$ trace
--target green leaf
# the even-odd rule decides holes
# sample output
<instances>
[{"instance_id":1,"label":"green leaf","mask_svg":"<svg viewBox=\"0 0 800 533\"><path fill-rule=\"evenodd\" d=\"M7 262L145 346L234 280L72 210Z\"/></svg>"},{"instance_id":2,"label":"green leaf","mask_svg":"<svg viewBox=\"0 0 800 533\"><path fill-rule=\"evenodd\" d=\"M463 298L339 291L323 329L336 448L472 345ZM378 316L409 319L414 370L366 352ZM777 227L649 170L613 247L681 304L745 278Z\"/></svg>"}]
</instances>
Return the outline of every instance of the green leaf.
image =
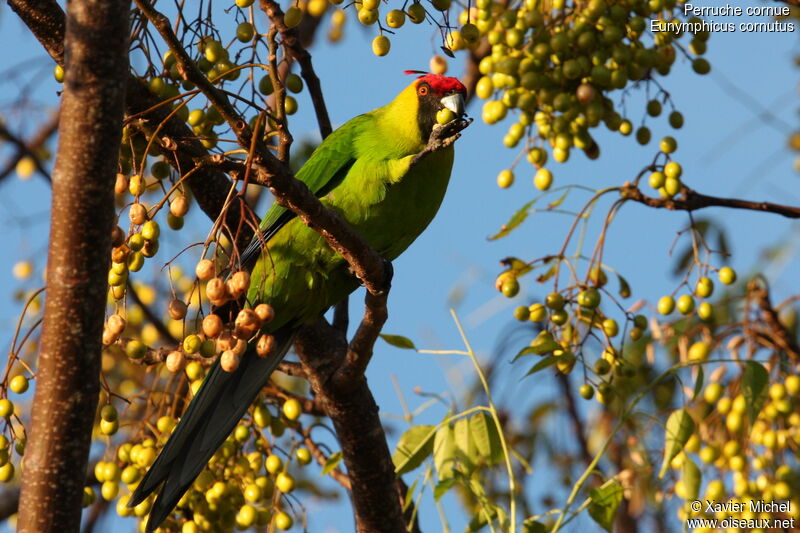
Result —
<instances>
[{"instance_id":1,"label":"green leaf","mask_svg":"<svg viewBox=\"0 0 800 533\"><path fill-rule=\"evenodd\" d=\"M469 421L466 417L457 420L454 426L454 439L457 459L464 469L466 474L473 471L479 458L477 448L470 432Z\"/></svg>"},{"instance_id":2,"label":"green leaf","mask_svg":"<svg viewBox=\"0 0 800 533\"><path fill-rule=\"evenodd\" d=\"M686 500L693 500L697 499L702 480L702 473L698 467L691 458L685 457L683 462L682 471L682 480L685 493L684 495Z\"/></svg>"},{"instance_id":3,"label":"green leaf","mask_svg":"<svg viewBox=\"0 0 800 533\"><path fill-rule=\"evenodd\" d=\"M546 533L547 529L544 524L540 522L535 520L527 519L522 523L523 533Z\"/></svg>"},{"instance_id":4,"label":"green leaf","mask_svg":"<svg viewBox=\"0 0 800 533\"><path fill-rule=\"evenodd\" d=\"M626 298L630 296L631 292L630 286L626 279L622 276L620 274L616 274L618 279L619 287L618 293L621 297Z\"/></svg>"},{"instance_id":5,"label":"green leaf","mask_svg":"<svg viewBox=\"0 0 800 533\"><path fill-rule=\"evenodd\" d=\"M384 334L380 334L380 336L383 340L389 344L398 348L405 349L409 349L416 350L414 343L406 337L398 335Z\"/></svg>"},{"instance_id":6,"label":"green leaf","mask_svg":"<svg viewBox=\"0 0 800 533\"><path fill-rule=\"evenodd\" d=\"M697 376L694 387L692 398L692 403L697 399L703 388L704 380L704 373L702 364L697 366L698 369Z\"/></svg>"},{"instance_id":7,"label":"green leaf","mask_svg":"<svg viewBox=\"0 0 800 533\"><path fill-rule=\"evenodd\" d=\"M435 486L434 491L434 501L438 502L442 496L448 492L455 484L458 481L453 477L440 482Z\"/></svg>"},{"instance_id":8,"label":"green leaf","mask_svg":"<svg viewBox=\"0 0 800 533\"><path fill-rule=\"evenodd\" d=\"M455 441L452 427L448 424L436 430L433 447L433 453L434 463L439 479L444 480L454 477L454 468L456 459L455 454Z\"/></svg>"},{"instance_id":9,"label":"green leaf","mask_svg":"<svg viewBox=\"0 0 800 533\"><path fill-rule=\"evenodd\" d=\"M503 225L497 233L489 238L489 240L496 240L506 236L509 234L521 224L525 221L529 214L529 210L536 202L539 198L535 198L524 205L514 213L507 223Z\"/></svg>"},{"instance_id":10,"label":"green leaf","mask_svg":"<svg viewBox=\"0 0 800 533\"><path fill-rule=\"evenodd\" d=\"M759 363L754 361L746 361L742 379L742 393L745 400L746 411L751 425L761 410L767 397L767 388L769 380L769 374L765 368Z\"/></svg>"},{"instance_id":11,"label":"green leaf","mask_svg":"<svg viewBox=\"0 0 800 533\"><path fill-rule=\"evenodd\" d=\"M484 411L480 411L474 415L469 419L470 430L479 455L485 460L488 465L492 465L500 463L503 459L503 453L499 434L495 423L490 414Z\"/></svg>"},{"instance_id":12,"label":"green leaf","mask_svg":"<svg viewBox=\"0 0 800 533\"><path fill-rule=\"evenodd\" d=\"M531 343L532 352L538 355L544 355L558 349L562 349L562 347L559 343L555 341L551 333L547 331L541 331Z\"/></svg>"},{"instance_id":13,"label":"green leaf","mask_svg":"<svg viewBox=\"0 0 800 533\"><path fill-rule=\"evenodd\" d=\"M416 468L431 454L433 447L433 441L436 430L436 426L426 425L415 426L406 431L401 437L392 458L396 474L401 474L409 472Z\"/></svg>"},{"instance_id":14,"label":"green leaf","mask_svg":"<svg viewBox=\"0 0 800 533\"><path fill-rule=\"evenodd\" d=\"M570 191L570 189L566 189L562 195L557 199L549 204L548 203L547 209L550 210L554 209L562 204L568 195Z\"/></svg>"},{"instance_id":15,"label":"green leaf","mask_svg":"<svg viewBox=\"0 0 800 533\"><path fill-rule=\"evenodd\" d=\"M557 269L557 265L552 265L548 270L536 277L536 281L539 283L543 283L552 278L555 273Z\"/></svg>"},{"instance_id":16,"label":"green leaf","mask_svg":"<svg viewBox=\"0 0 800 533\"><path fill-rule=\"evenodd\" d=\"M527 346L519 351L512 360L512 364L514 362L521 357L522 357L529 354L536 353L536 350L531 346Z\"/></svg>"},{"instance_id":17,"label":"green leaf","mask_svg":"<svg viewBox=\"0 0 800 533\"><path fill-rule=\"evenodd\" d=\"M343 456L341 451L337 451L328 457L322 470L321 475L324 476L328 474L333 470L334 470L341 460Z\"/></svg>"},{"instance_id":18,"label":"green leaf","mask_svg":"<svg viewBox=\"0 0 800 533\"><path fill-rule=\"evenodd\" d=\"M671 460L680 453L684 446L695 430L695 423L687 411L682 408L673 412L669 417L666 424L664 456L661 468L659 474L661 480L667 472Z\"/></svg>"},{"instance_id":19,"label":"green leaf","mask_svg":"<svg viewBox=\"0 0 800 533\"><path fill-rule=\"evenodd\" d=\"M476 510L476 513L475 513L467 526L464 531L470 533L479 531L485 527L487 523L486 515L480 510Z\"/></svg>"},{"instance_id":20,"label":"green leaf","mask_svg":"<svg viewBox=\"0 0 800 533\"><path fill-rule=\"evenodd\" d=\"M517 275L521 275L529 272L532 268L529 263L518 258L514 257L506 257L499 262L508 269L514 271Z\"/></svg>"},{"instance_id":21,"label":"green leaf","mask_svg":"<svg viewBox=\"0 0 800 533\"><path fill-rule=\"evenodd\" d=\"M612 532L615 515L623 498L623 489L620 483L615 479L611 479L600 487L590 491L590 502L588 508L589 514L594 521L604 529L610 533Z\"/></svg>"},{"instance_id":22,"label":"green leaf","mask_svg":"<svg viewBox=\"0 0 800 533\"><path fill-rule=\"evenodd\" d=\"M404 513L410 508L413 503L413 496L419 481L419 479L415 479L415 480L408 489L405 496L403 505L403 509L402 509Z\"/></svg>"},{"instance_id":23,"label":"green leaf","mask_svg":"<svg viewBox=\"0 0 800 533\"><path fill-rule=\"evenodd\" d=\"M497 516L496 520L498 523L500 531L510 531L508 515L504 508L500 506L494 506Z\"/></svg>"},{"instance_id":24,"label":"green leaf","mask_svg":"<svg viewBox=\"0 0 800 533\"><path fill-rule=\"evenodd\" d=\"M490 520L494 520L497 508L493 505L482 500L481 499L480 510L476 509L472 519L465 530L465 531L474 532L480 531Z\"/></svg>"},{"instance_id":25,"label":"green leaf","mask_svg":"<svg viewBox=\"0 0 800 533\"><path fill-rule=\"evenodd\" d=\"M549 355L538 362L527 372L526 376L533 374L553 365L557 362L559 358L553 355Z\"/></svg>"}]
</instances>

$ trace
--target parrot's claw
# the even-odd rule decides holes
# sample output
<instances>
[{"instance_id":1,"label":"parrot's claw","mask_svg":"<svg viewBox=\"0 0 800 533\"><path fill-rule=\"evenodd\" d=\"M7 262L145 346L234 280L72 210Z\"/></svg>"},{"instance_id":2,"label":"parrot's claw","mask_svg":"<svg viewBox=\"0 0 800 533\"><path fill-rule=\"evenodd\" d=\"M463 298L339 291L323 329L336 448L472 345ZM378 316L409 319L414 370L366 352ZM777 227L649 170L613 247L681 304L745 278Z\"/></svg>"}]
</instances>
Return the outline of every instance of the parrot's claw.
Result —
<instances>
[{"instance_id":1,"label":"parrot's claw","mask_svg":"<svg viewBox=\"0 0 800 533\"><path fill-rule=\"evenodd\" d=\"M459 117L443 125L438 124L434 125L426 147L413 158L411 165L412 167L421 159L427 155L436 151L449 147L461 136L461 132L473 122L473 119L468 117Z\"/></svg>"},{"instance_id":2,"label":"parrot's claw","mask_svg":"<svg viewBox=\"0 0 800 533\"><path fill-rule=\"evenodd\" d=\"M443 125L438 124L434 125L429 140L427 148L430 152L449 146L460 137L460 133L474 121L469 117L459 117Z\"/></svg>"}]
</instances>

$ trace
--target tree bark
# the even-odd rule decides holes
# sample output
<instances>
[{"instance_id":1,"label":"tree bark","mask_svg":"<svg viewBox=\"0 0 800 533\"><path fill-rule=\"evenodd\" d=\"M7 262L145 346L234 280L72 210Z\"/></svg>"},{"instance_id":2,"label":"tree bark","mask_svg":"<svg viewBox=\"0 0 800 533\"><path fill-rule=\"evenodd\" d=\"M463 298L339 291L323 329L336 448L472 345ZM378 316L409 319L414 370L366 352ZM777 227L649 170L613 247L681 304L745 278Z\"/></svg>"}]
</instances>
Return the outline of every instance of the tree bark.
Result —
<instances>
[{"instance_id":1,"label":"tree bark","mask_svg":"<svg viewBox=\"0 0 800 533\"><path fill-rule=\"evenodd\" d=\"M114 186L121 133L128 65L129 3L119 0L73 0L68 2L65 41L65 80L61 108L60 134L53 178L50 239L48 254L46 302L31 423L29 429L20 500L19 532L78 532L80 526L82 491L85 482L89 448L99 389L99 365L114 212Z\"/></svg>"},{"instance_id":2,"label":"tree bark","mask_svg":"<svg viewBox=\"0 0 800 533\"><path fill-rule=\"evenodd\" d=\"M398 493L398 482L378 412L378 407L363 375L355 375L346 384L332 377L342 365L348 350L346 338L336 329L321 320L300 330L295 342L295 346L317 400L333 423L350 480L357 533L406 533L406 521L400 503L402 495Z\"/></svg>"}]
</instances>

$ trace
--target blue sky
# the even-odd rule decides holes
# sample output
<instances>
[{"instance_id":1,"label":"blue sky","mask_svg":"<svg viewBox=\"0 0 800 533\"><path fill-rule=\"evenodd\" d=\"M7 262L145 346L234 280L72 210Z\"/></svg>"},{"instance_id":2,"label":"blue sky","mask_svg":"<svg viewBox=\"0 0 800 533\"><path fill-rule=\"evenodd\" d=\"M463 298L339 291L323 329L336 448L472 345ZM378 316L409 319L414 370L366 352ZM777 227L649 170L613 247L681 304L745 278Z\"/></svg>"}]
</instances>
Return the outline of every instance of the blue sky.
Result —
<instances>
[{"instance_id":1,"label":"blue sky","mask_svg":"<svg viewBox=\"0 0 800 533\"><path fill-rule=\"evenodd\" d=\"M504 148L500 141L509 123L489 127L476 120L459 142L450 188L437 218L405 255L395 261L395 276L390 301L390 319L383 331L411 337L420 348L461 349L462 345L447 308L454 290L462 295L456 309L479 356L489 358L507 330L513 307L549 292L526 277L520 296L509 301L493 289L501 257L516 256L528 260L558 251L572 218L559 214L534 214L511 236L498 241L486 240L518 207L535 196L530 166L521 162L514 187L503 191L494 184L497 173L511 164L518 152ZM797 70L793 65L796 34L738 33L712 35L707 55L713 66L710 76L694 75L686 61L679 58L671 76L659 79L687 120L684 128L674 133L663 117L648 120L654 139L673 134L680 145L675 157L684 165L684 182L702 193L800 205L800 190L786 138L797 123ZM403 69L427 69L428 59L438 46L438 34L431 25L402 27L388 57L376 58L369 49L373 31L348 21L346 42L334 45L320 39L312 52L333 121L336 125L387 102L412 80L402 74ZM628 204L611 227L604 262L620 270L632 284L635 297L653 303L676 287L669 250L679 230L687 225L687 215ZM18 260L43 261L46 247L49 187L37 176L25 182L13 176L0 183L0 215L5 253L0 254L0 345L7 348L20 308L11 298L18 285L10 273ZM403 412L392 380L394 376L412 410L425 402L413 390L456 395L475 378L468 361L455 356L421 355L379 344L367 377L384 416L398 415ZM33 132L34 126L20 126L27 112L14 104L25 91L32 109L55 106L58 87L50 74L52 64L9 9L0 9L0 46L9 52L0 63L0 72L10 72L0 83L0 111L13 131ZM792 243L787 259L770 263L766 271L778 298L796 292L798 224L774 215L709 208L696 216L712 217L726 228L733 253L731 262L743 275L758 263L765 248L780 243ZM654 157L656 142L641 148L632 138L609 133L601 126L596 137L602 147L602 157L594 163L575 153L567 164L551 164L557 186L575 183L597 189L630 180ZM498 397L528 402L557 395L551 373L544 372L525 379L507 371ZM312 531L349 531L347 501L319 506L308 502ZM300 110L290 125L296 140L317 135L308 93L299 96ZM644 115L645 90L632 90L625 99L629 118L637 125ZM428 504L422 511L423 530L434 531L440 527L434 509ZM446 501L447 514L455 531L466 523L453 501ZM202 238L207 230L207 221L196 216L186 237ZM570 445L572 438L566 425L550 425L554 438ZM419 423L436 423L446 411L438 407L426 410ZM352 320L357 320L363 296L360 290L351 300ZM573 210L588 198L576 193L563 206ZM587 238L596 237L601 217L593 218ZM477 100L467 109L472 116L481 117ZM461 56L450 65L452 75L460 73ZM0 163L10 151L0 147ZM601 202L600 216L611 203ZM402 423L392 420L395 430L403 429Z\"/></svg>"}]
</instances>

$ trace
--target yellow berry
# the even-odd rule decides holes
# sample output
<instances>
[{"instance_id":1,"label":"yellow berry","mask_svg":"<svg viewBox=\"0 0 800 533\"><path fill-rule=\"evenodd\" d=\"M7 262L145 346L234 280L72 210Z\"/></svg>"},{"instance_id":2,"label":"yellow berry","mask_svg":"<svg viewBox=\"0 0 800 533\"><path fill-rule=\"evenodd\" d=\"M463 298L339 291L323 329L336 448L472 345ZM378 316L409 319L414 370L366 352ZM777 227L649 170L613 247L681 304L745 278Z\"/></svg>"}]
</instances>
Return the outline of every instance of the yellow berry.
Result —
<instances>
[{"instance_id":1,"label":"yellow berry","mask_svg":"<svg viewBox=\"0 0 800 533\"><path fill-rule=\"evenodd\" d=\"M380 35L375 37L372 43L372 49L374 54L379 57L387 55L389 53L391 45L389 38L383 35Z\"/></svg>"}]
</instances>

